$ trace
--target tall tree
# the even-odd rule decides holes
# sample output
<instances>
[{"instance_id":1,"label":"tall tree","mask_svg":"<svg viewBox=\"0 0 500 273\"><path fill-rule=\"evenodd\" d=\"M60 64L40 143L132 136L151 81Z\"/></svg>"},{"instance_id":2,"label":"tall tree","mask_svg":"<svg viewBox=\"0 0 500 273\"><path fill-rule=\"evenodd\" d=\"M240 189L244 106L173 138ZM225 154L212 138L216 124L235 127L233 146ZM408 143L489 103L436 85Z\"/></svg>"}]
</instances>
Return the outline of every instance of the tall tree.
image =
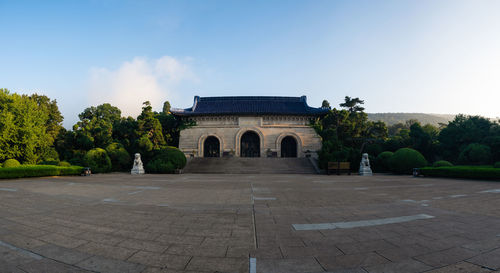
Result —
<instances>
[{"instance_id":1,"label":"tall tree","mask_svg":"<svg viewBox=\"0 0 500 273\"><path fill-rule=\"evenodd\" d=\"M113 106L108 103L104 103L95 107L93 106L85 109L79 116L80 120L73 128L74 131L87 136L87 139L92 139L94 147L104 148L113 141L112 135L113 131L113 124L121 119L121 112L118 108ZM82 136L80 139L84 139Z\"/></svg>"},{"instance_id":2,"label":"tall tree","mask_svg":"<svg viewBox=\"0 0 500 273\"><path fill-rule=\"evenodd\" d=\"M348 96L345 96L345 102L340 104L340 105L342 108L346 108L350 113L363 112L365 108L360 105L364 104L364 101L356 97L357 98L352 98Z\"/></svg>"},{"instance_id":3,"label":"tall tree","mask_svg":"<svg viewBox=\"0 0 500 273\"><path fill-rule=\"evenodd\" d=\"M468 145L472 143L482 143L490 137L491 128L495 126L495 123L481 116L475 116L457 115L453 121L449 122L447 127L442 129L438 137L445 159L456 162L456 160L463 149Z\"/></svg>"},{"instance_id":4,"label":"tall tree","mask_svg":"<svg viewBox=\"0 0 500 273\"><path fill-rule=\"evenodd\" d=\"M328 100L323 100L321 107L323 108L330 109L331 109L330 102L329 104Z\"/></svg>"},{"instance_id":5,"label":"tall tree","mask_svg":"<svg viewBox=\"0 0 500 273\"><path fill-rule=\"evenodd\" d=\"M53 140L46 132L46 126L48 119L48 114L38 106L35 101L24 95L12 94L6 89L0 89L0 161L11 158L16 159L25 163L35 164L40 158L41 151L52 145Z\"/></svg>"},{"instance_id":6,"label":"tall tree","mask_svg":"<svg viewBox=\"0 0 500 273\"><path fill-rule=\"evenodd\" d=\"M47 114L48 118L46 124L46 131L50 138L51 146L56 138L60 130L63 129L62 123L64 119L59 110L57 104L57 100L51 100L47 96L43 95L39 95L35 93L29 97L36 102L39 108Z\"/></svg>"},{"instance_id":7,"label":"tall tree","mask_svg":"<svg viewBox=\"0 0 500 273\"><path fill-rule=\"evenodd\" d=\"M163 105L162 113L165 114L169 114L170 112L171 105L170 104L168 101L165 101Z\"/></svg>"},{"instance_id":8,"label":"tall tree","mask_svg":"<svg viewBox=\"0 0 500 273\"><path fill-rule=\"evenodd\" d=\"M147 101L143 103L142 113L137 118L139 135L141 138L146 137L153 145L153 149L159 149L166 144L163 136L161 122L155 117L155 113L152 111L151 102Z\"/></svg>"}]
</instances>

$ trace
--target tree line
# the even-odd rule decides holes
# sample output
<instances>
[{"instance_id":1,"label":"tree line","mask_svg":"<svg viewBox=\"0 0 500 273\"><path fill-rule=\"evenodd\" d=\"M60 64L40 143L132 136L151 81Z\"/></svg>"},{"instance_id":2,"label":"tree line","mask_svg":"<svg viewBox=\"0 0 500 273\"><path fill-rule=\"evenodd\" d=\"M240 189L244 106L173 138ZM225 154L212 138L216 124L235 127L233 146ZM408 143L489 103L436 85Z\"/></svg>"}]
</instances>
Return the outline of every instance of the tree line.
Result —
<instances>
[{"instance_id":1,"label":"tree line","mask_svg":"<svg viewBox=\"0 0 500 273\"><path fill-rule=\"evenodd\" d=\"M346 96L344 102L339 105L341 109L331 108L328 101L324 100L322 106L329 109L327 114L313 121L312 126L322 139L322 147L318 154L320 166L326 167L327 161L350 161L355 169L360 161L361 153L367 152L374 162L377 155L385 151L393 152L401 148L411 148L420 152L428 162L434 162L440 160L446 160L455 164L472 165L490 164L500 161L500 123L480 116L474 116L458 115L450 122L436 126L429 124L422 125L418 120L412 119L389 126L381 121L370 121L362 106L365 102L359 99Z\"/></svg>"},{"instance_id":2,"label":"tree line","mask_svg":"<svg viewBox=\"0 0 500 273\"><path fill-rule=\"evenodd\" d=\"M90 150L101 149L106 151L112 161L114 170L130 168L132 154L139 152L146 162L170 146L178 147L180 131L195 124L190 121L184 121L170 113L170 103L166 101L161 112L153 111L150 102L144 102L141 114L136 118L130 117L122 117L120 109L107 103L86 108L78 115L79 120L70 131L62 126L63 117L58 109L57 102L43 95L34 94L29 96L12 93L5 89L0 89L0 162L10 159L15 159L25 164L36 164L63 161L76 165L85 165L84 159ZM412 148L420 152L427 161L447 160L456 164L491 164L500 160L500 123L480 116L458 115L451 121L438 127L430 124L423 125L416 119L388 126L383 121L370 121L364 111L363 100L346 96L338 108L332 108L327 100L323 101L322 107L329 109L325 115L311 121L311 125L322 139L322 148L318 152L320 166L326 166L328 161L350 161L353 167L357 166L363 152L367 152L373 158L385 151L395 151L401 148Z\"/></svg>"},{"instance_id":3,"label":"tree line","mask_svg":"<svg viewBox=\"0 0 500 273\"><path fill-rule=\"evenodd\" d=\"M13 93L6 89L0 89L0 162L10 159L15 159L25 164L51 163L65 160L73 165L84 165L84 157L89 151L97 148L106 150L113 162L113 166L116 170L130 168L131 156L138 151L146 161L154 156L156 152L171 146L178 147L179 135L181 130L194 124L190 122L185 122L170 113L170 103L166 101L161 112L154 112L149 101L143 103L142 112L137 118L121 116L121 110L107 103L86 108L78 115L79 121L73 126L72 130L66 130L62 125L63 118L58 108L56 100L52 100L46 96L34 94L30 96Z\"/></svg>"}]
</instances>

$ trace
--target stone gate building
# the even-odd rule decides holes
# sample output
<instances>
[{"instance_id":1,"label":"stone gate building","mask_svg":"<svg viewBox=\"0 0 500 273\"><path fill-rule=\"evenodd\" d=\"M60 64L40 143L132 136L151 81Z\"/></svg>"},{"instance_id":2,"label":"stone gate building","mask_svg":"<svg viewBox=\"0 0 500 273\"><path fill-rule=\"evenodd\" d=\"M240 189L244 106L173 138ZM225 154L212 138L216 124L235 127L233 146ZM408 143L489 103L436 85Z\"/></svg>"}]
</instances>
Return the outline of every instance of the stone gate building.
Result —
<instances>
[{"instance_id":1,"label":"stone gate building","mask_svg":"<svg viewBox=\"0 0 500 273\"><path fill-rule=\"evenodd\" d=\"M181 131L179 143L179 148L189 157L220 157L225 156L248 157L297 157L316 156L316 151L321 148L321 140L310 125L310 120L326 113L329 109L308 107L305 96L299 97L242 96L236 97L203 97L195 96L193 106L186 109L171 109L172 113L182 118L194 120L197 125Z\"/></svg>"}]
</instances>

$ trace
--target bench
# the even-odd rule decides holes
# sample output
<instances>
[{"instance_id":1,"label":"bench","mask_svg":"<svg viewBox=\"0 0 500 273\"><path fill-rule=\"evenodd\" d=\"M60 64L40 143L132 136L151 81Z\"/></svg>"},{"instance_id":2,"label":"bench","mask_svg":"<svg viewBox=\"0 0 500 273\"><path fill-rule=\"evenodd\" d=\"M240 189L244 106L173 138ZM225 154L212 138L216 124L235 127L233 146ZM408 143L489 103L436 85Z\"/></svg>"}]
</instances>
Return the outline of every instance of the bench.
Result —
<instances>
[{"instance_id":1,"label":"bench","mask_svg":"<svg viewBox=\"0 0 500 273\"><path fill-rule=\"evenodd\" d=\"M336 171L337 175L340 175L340 172L343 171L347 171L349 175L351 175L350 164L350 162L328 162L327 174L329 175L330 173L330 171Z\"/></svg>"}]
</instances>

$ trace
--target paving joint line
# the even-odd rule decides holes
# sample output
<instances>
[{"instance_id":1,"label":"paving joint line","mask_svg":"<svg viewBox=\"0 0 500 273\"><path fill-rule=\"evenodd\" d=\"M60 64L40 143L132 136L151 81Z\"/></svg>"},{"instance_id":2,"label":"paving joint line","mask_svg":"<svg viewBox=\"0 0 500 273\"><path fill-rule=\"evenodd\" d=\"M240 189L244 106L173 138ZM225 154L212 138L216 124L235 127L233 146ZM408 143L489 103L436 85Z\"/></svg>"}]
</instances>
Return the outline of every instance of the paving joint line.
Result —
<instances>
[{"instance_id":1,"label":"paving joint line","mask_svg":"<svg viewBox=\"0 0 500 273\"><path fill-rule=\"evenodd\" d=\"M254 183L250 182L251 186L251 190L252 192L251 196L252 202L252 221L253 225L254 241L254 246L256 250L258 247L257 235L256 233L257 231L256 226L255 209L255 204L253 196L254 191L253 184Z\"/></svg>"},{"instance_id":2,"label":"paving joint line","mask_svg":"<svg viewBox=\"0 0 500 273\"><path fill-rule=\"evenodd\" d=\"M66 263L62 261L51 258L48 257L37 253L30 250L14 246L14 245L4 242L0 240L0 245L11 249L27 255L37 260L41 260L45 259L54 261L55 262L63 264L74 268L80 269L85 271L86 270L90 272L99 273L98 271L95 271L83 268L76 265ZM95 256L91 256L79 262L81 262ZM23 271L25 270L20 269Z\"/></svg>"}]
</instances>

